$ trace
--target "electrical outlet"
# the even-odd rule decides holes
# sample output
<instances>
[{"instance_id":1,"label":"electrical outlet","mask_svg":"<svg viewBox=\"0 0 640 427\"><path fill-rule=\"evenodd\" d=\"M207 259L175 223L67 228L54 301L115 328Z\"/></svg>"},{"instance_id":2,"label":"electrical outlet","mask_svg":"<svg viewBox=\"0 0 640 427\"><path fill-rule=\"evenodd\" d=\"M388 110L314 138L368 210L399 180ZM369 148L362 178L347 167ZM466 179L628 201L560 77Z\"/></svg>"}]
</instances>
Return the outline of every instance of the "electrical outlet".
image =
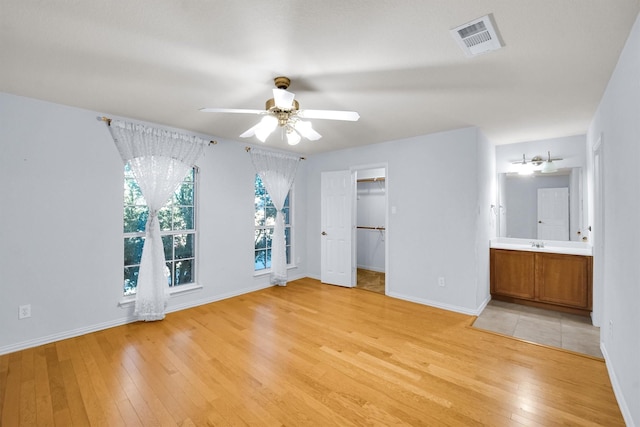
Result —
<instances>
[{"instance_id":1,"label":"electrical outlet","mask_svg":"<svg viewBox=\"0 0 640 427\"><path fill-rule=\"evenodd\" d=\"M19 319L22 319L31 317L31 305L29 304L25 305L23 305L19 306Z\"/></svg>"},{"instance_id":2,"label":"electrical outlet","mask_svg":"<svg viewBox=\"0 0 640 427\"><path fill-rule=\"evenodd\" d=\"M445 278L441 276L439 277L438 278L438 286L441 287L445 287L446 283L445 282Z\"/></svg>"}]
</instances>

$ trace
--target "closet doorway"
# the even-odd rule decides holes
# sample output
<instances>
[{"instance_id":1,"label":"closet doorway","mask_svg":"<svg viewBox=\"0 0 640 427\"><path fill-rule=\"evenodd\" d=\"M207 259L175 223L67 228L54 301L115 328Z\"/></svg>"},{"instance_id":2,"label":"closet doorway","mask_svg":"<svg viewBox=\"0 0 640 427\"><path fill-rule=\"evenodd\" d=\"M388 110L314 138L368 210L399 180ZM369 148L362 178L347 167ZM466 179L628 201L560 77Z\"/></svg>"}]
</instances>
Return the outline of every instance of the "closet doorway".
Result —
<instances>
[{"instance_id":1,"label":"closet doorway","mask_svg":"<svg viewBox=\"0 0 640 427\"><path fill-rule=\"evenodd\" d=\"M355 243L356 255L356 288L386 294L386 273L387 207L387 197L386 166L355 169L356 185L355 217L356 221Z\"/></svg>"}]
</instances>

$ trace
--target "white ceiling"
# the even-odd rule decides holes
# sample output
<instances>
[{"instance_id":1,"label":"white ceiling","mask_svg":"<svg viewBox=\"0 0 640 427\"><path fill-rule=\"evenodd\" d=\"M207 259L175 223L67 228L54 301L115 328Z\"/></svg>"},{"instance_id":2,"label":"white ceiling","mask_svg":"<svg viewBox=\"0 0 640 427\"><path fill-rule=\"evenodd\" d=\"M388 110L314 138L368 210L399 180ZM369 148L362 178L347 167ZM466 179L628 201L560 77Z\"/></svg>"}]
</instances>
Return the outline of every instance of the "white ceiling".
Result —
<instances>
[{"instance_id":1,"label":"white ceiling","mask_svg":"<svg viewBox=\"0 0 640 427\"><path fill-rule=\"evenodd\" d=\"M70 1L0 0L0 91L98 111L103 114L138 119L232 140L259 120L259 116L203 113L197 110L202 107L261 109L270 96L274 77L284 75L293 79L289 90L295 93L302 109L357 110L362 117L358 122L314 120L314 128L324 136L319 141L303 141L293 150L310 154L476 125L493 142L501 144L585 133L640 8L640 0L377 0L244 0L240 1L152 0ZM449 33L450 29L492 12L505 45L503 49L473 58L466 58ZM290 149L275 133L266 144L275 148Z\"/></svg>"}]
</instances>

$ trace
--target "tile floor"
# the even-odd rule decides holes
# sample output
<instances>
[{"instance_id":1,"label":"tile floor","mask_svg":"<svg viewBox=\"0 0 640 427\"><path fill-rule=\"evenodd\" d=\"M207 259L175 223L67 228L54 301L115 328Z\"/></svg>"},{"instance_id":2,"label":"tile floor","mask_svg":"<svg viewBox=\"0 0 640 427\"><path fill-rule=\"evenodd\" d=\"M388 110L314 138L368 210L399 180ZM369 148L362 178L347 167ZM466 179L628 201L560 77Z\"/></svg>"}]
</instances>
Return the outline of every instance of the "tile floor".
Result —
<instances>
[{"instance_id":1,"label":"tile floor","mask_svg":"<svg viewBox=\"0 0 640 427\"><path fill-rule=\"evenodd\" d=\"M528 341L569 350L600 358L603 358L599 343L600 329L591 324L590 318L499 301L493 299L474 322L473 327L499 333Z\"/></svg>"}]
</instances>

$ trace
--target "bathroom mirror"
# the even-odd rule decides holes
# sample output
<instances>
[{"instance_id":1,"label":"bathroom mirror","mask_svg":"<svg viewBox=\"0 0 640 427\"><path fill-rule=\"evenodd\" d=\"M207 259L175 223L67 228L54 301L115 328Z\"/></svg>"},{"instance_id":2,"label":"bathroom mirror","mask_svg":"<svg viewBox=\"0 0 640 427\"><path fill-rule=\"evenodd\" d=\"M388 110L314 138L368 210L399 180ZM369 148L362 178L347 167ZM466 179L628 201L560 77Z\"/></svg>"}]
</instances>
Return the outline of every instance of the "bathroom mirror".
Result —
<instances>
[{"instance_id":1,"label":"bathroom mirror","mask_svg":"<svg viewBox=\"0 0 640 427\"><path fill-rule=\"evenodd\" d=\"M544 174L537 172L532 175L525 176L514 173L498 173L498 201L495 210L497 221L498 237L550 240L575 241L582 241L585 234L583 228L583 176L581 167L560 169L554 173Z\"/></svg>"}]
</instances>

